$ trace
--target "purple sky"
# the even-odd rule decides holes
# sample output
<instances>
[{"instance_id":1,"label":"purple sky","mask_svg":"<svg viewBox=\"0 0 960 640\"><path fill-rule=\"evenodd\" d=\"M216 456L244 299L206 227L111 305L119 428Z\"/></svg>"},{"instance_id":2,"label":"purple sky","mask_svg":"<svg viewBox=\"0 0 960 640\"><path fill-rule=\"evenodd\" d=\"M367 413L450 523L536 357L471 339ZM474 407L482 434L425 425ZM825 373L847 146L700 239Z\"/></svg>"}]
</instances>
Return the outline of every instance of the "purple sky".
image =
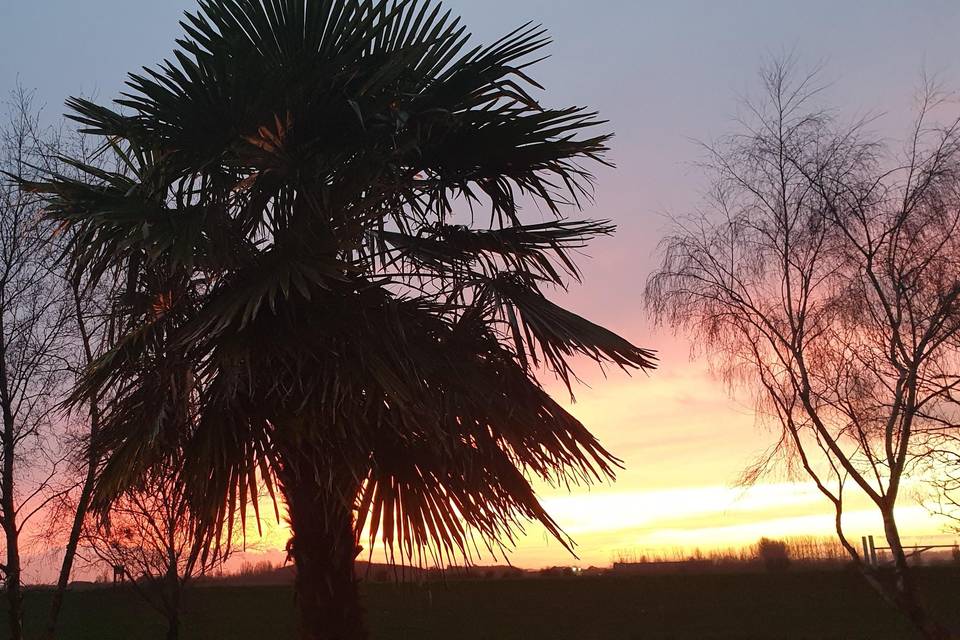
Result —
<instances>
[{"instance_id":1,"label":"purple sky","mask_svg":"<svg viewBox=\"0 0 960 640\"><path fill-rule=\"evenodd\" d=\"M951 87L958 76L956 35L960 30L960 3L950 0L745 1L683 0L668 2L549 0L450 0L444 4L460 14L478 41L490 41L528 20L545 24L554 39L548 58L533 73L547 89L542 101L554 105L582 104L598 109L616 133L612 157L618 169L600 172L597 204L588 215L614 218L622 230L616 239L597 245L587 268L587 288L573 293L574 304L646 343L637 286L652 266L652 254L665 225L663 213L683 211L696 204L703 180L690 164L699 156L694 140L708 140L729 130L739 97L752 91L761 61L793 50L803 66L825 64L824 79L834 82L833 102L852 112L890 113L878 124L897 134L922 69L940 74ZM35 91L50 118L58 114L67 95L94 95L104 101L117 95L126 72L156 63L170 53L181 13L195 4L189 0L42 0L0 0L0 89L11 88L17 80Z\"/></svg>"},{"instance_id":2,"label":"purple sky","mask_svg":"<svg viewBox=\"0 0 960 640\"><path fill-rule=\"evenodd\" d=\"M756 429L749 411L731 401L707 377L701 364L689 362L686 340L650 331L644 318L641 293L670 213L682 213L697 205L705 182L692 163L700 156L695 140L710 140L731 130L740 97L754 93L758 68L765 59L793 51L803 68L823 64L823 79L832 84L825 98L849 116L876 114L875 132L895 140L909 121L912 100L922 72L937 75L947 88L960 88L957 36L960 31L960 4L954 0L739 1L695 0L660 2L628 0L450 0L444 4L461 14L478 41L488 42L527 21L544 23L554 38L550 57L531 73L547 88L542 101L553 106L585 105L598 109L616 134L612 156L618 168L599 171L597 201L584 215L613 218L621 228L617 237L596 243L584 261L585 285L570 292L566 302L580 312L663 354L662 369L649 377L600 376L584 370L592 388L581 391L576 410L629 466L616 486L602 488L585 504L583 494L569 498L547 491L562 523L577 534L588 561L604 563L616 547L664 544L664 530L684 544L747 540L758 531L817 529L822 505L795 487L779 488L779 502L762 491L746 498L728 488L739 469L769 443L769 436ZM82 94L107 100L119 92L125 73L157 62L171 51L180 13L195 3L185 0L0 0L0 89L8 90L18 81L34 91L51 119L59 113L65 96ZM555 561L560 553L535 532L517 555L521 565ZM711 501L714 509L684 509L682 504ZM632 517L603 518L613 510Z\"/></svg>"}]
</instances>

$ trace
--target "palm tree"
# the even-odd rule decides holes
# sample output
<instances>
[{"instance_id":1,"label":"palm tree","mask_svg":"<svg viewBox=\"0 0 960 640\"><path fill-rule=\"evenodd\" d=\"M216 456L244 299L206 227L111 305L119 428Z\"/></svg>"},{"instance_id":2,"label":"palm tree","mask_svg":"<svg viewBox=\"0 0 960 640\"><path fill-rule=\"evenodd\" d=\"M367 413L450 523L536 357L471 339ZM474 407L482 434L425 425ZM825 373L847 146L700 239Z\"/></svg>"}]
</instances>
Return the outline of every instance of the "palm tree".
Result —
<instances>
[{"instance_id":1,"label":"palm tree","mask_svg":"<svg viewBox=\"0 0 960 640\"><path fill-rule=\"evenodd\" d=\"M69 256L77 273L116 284L117 331L111 351L93 365L74 393L78 403L94 389L110 393L91 452L102 459L93 504L100 510L180 450L187 456L178 474L209 533L209 550L215 553L235 513L244 518L260 487L283 499L290 525L302 638L363 638L353 563L363 543L381 542L398 562L442 562L508 547L525 520L538 521L567 546L570 542L538 502L530 478L563 484L610 478L619 461L545 391L536 375L553 371L570 389L575 356L630 369L653 367L654 355L550 301L543 292L580 278L571 254L594 237L613 233L609 222L565 219L590 193L592 178L583 162L603 162L609 135L593 132L602 122L584 108L548 109L533 100L527 69L548 41L541 28L527 24L487 47L470 46L466 27L431 0L201 0L199 12L186 15L175 58L130 78L116 110L75 98L67 103L87 134L101 136L119 164L113 172L71 161L87 179L54 175L28 187L46 194L49 213L71 234ZM521 220L521 200L547 213L538 221Z\"/></svg>"}]
</instances>

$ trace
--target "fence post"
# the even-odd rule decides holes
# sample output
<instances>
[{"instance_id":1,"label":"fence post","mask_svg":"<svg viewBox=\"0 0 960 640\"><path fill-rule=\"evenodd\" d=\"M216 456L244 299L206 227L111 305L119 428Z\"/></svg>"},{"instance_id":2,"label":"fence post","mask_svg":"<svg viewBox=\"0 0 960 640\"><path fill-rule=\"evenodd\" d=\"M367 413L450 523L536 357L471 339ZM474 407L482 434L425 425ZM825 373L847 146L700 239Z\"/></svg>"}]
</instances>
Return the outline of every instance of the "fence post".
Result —
<instances>
[{"instance_id":1,"label":"fence post","mask_svg":"<svg viewBox=\"0 0 960 640\"><path fill-rule=\"evenodd\" d=\"M873 534L868 537L869 542L870 554L870 559L872 567L877 567L878 565L877 554Z\"/></svg>"}]
</instances>

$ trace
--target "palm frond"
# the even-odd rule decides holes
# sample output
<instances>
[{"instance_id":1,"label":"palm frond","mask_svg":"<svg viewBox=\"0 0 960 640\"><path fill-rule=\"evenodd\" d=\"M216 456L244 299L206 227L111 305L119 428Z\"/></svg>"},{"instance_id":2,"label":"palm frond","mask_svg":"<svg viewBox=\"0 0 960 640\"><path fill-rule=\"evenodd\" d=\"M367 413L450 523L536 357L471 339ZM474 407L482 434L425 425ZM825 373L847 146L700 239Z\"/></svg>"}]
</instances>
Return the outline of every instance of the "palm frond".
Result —
<instances>
[{"instance_id":1,"label":"palm frond","mask_svg":"<svg viewBox=\"0 0 960 640\"><path fill-rule=\"evenodd\" d=\"M564 285L564 275L579 279L580 273L569 251L584 248L593 237L613 234L614 226L604 221L559 221L484 230L472 229L464 226L444 225L422 229L418 236L385 230L378 231L379 238L398 251L403 259L411 259L417 264L436 273L437 277L470 275L469 270L457 269L458 265L479 266L488 277L505 270L531 272L558 285Z\"/></svg>"},{"instance_id":2,"label":"palm frond","mask_svg":"<svg viewBox=\"0 0 960 640\"><path fill-rule=\"evenodd\" d=\"M509 320L515 342L523 344L536 362L538 351L553 371L558 374L570 390L573 371L568 361L575 355L581 353L597 363L610 362L625 370L654 368L657 358L653 351L637 347L609 330L553 303L540 293L534 279L517 273L500 275L485 282L485 286L500 302L503 307L514 311Z\"/></svg>"},{"instance_id":3,"label":"palm frond","mask_svg":"<svg viewBox=\"0 0 960 640\"><path fill-rule=\"evenodd\" d=\"M150 469L175 459L192 510L209 528L207 543L214 552L237 514L245 521L247 504L258 510L258 486L289 492L302 482L350 502L373 533L409 560L427 546L447 556L466 555L475 538L494 550L530 518L569 545L569 541L539 503L528 479L535 476L560 485L610 478L619 461L541 388L532 366L544 362L570 386L571 360L579 356L631 370L654 367L654 355L546 299L539 285L564 286L580 277L574 254L594 238L614 232L607 221L570 221L565 210L582 206L592 194L591 164L608 164L605 122L587 108L544 108L534 94L541 88L529 74L550 40L539 25L525 24L489 46L475 46L461 21L432 0L200 0L198 11L186 14L177 50L165 62L128 76L127 89L111 108L75 98L68 103L74 118L117 166L113 171L72 161L80 178L53 174L24 186L46 197L48 214L70 234L68 257L87 280L112 282L117 331L108 353L90 368L73 394L105 393L104 426L91 446L102 459L95 502L104 507ZM525 223L517 200L526 194L557 217L553 221ZM454 212L461 204L490 211L483 228L456 226Z\"/></svg>"}]
</instances>

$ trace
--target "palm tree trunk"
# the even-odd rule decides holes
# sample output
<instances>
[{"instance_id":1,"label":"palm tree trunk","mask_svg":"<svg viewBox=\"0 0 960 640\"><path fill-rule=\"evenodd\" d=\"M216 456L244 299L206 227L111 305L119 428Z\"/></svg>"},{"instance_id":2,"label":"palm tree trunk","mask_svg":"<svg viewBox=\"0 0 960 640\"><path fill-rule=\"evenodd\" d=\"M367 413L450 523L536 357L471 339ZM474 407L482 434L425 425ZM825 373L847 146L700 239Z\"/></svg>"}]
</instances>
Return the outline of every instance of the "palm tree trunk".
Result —
<instances>
[{"instance_id":1,"label":"palm tree trunk","mask_svg":"<svg viewBox=\"0 0 960 640\"><path fill-rule=\"evenodd\" d=\"M296 571L295 585L301 640L362 640L367 637L363 624L363 615L353 563L358 552L354 535L353 524L351 481L347 477L341 487L318 481L316 472L289 474L283 483L293 537L289 545L289 551L295 563ZM301 471L317 464L311 460L302 460Z\"/></svg>"}]
</instances>

